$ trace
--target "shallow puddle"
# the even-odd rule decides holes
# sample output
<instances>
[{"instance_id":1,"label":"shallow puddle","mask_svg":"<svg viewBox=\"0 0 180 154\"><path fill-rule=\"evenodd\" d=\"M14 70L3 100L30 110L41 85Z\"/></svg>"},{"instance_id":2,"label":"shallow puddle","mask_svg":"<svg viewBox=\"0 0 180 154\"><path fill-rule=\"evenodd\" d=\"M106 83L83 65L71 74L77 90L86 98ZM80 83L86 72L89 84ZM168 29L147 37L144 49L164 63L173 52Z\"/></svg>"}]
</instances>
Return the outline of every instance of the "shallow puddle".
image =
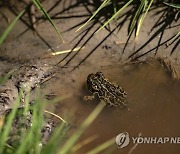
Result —
<instances>
[{"instance_id":1,"label":"shallow puddle","mask_svg":"<svg viewBox=\"0 0 180 154\"><path fill-rule=\"evenodd\" d=\"M89 128L84 133L80 141L93 136L97 137L96 139L87 145L80 149L77 153L84 153L93 148L123 132L128 132L130 136L136 137L139 135L146 137L178 137L180 134L179 112L180 114L180 82L176 81L172 81L170 75L164 70L160 64L156 62L151 62L153 63L128 65L123 67L114 67L104 68L101 70L109 80L118 84L124 88L128 95L128 104L129 110L110 107L104 108L102 112ZM72 92L74 96L62 102L56 110L58 114L62 115L62 111L73 116L74 125L78 127L80 124L89 114L94 109L98 102L97 101L85 103L82 99L84 95L90 95L85 85L87 75L94 71L88 70L83 73L83 75L74 75L71 83L61 82L66 86L58 86L57 91L62 94ZM179 153L180 149L180 144L169 144L139 144L132 153L136 154L153 153ZM117 148L115 142L113 149L115 149L114 153L129 153L134 145L131 140L129 145L122 149Z\"/></svg>"}]
</instances>

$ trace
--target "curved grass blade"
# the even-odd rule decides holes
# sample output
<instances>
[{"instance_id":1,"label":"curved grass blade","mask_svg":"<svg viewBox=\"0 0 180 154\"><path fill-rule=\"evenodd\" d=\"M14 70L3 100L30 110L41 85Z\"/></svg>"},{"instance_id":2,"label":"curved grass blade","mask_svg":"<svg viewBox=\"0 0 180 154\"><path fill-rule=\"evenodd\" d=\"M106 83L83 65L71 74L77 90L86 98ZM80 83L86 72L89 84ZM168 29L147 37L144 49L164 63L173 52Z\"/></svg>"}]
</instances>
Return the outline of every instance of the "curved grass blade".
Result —
<instances>
[{"instance_id":1,"label":"curved grass blade","mask_svg":"<svg viewBox=\"0 0 180 154\"><path fill-rule=\"evenodd\" d=\"M163 2L163 3L167 5L175 8L180 9L180 4L169 3Z\"/></svg>"},{"instance_id":2,"label":"curved grass blade","mask_svg":"<svg viewBox=\"0 0 180 154\"><path fill-rule=\"evenodd\" d=\"M7 37L8 35L11 31L19 19L23 14L25 11L24 9L23 11L19 13L19 14L11 23L3 33L0 37L0 46L2 44Z\"/></svg>"},{"instance_id":3,"label":"curved grass blade","mask_svg":"<svg viewBox=\"0 0 180 154\"><path fill-rule=\"evenodd\" d=\"M113 138L105 142L93 149L86 153L89 154L98 154L109 147L115 144L115 138Z\"/></svg>"},{"instance_id":4,"label":"curved grass blade","mask_svg":"<svg viewBox=\"0 0 180 154\"><path fill-rule=\"evenodd\" d=\"M76 30L76 32L83 28L84 27L97 15L99 11L103 9L110 1L111 0L104 0L104 1L100 6L90 18L79 28Z\"/></svg>"},{"instance_id":5,"label":"curved grass blade","mask_svg":"<svg viewBox=\"0 0 180 154\"><path fill-rule=\"evenodd\" d=\"M143 13L145 11L145 13L144 14L142 14L142 16L140 17L140 19L139 18L138 25L137 25L136 37L138 37L140 29L141 28L142 24L152 4L153 0L150 1L149 5L148 5L148 0L144 0L146 2L144 3L144 10L143 10ZM148 6L147 5L148 5ZM147 8L146 8L147 7Z\"/></svg>"},{"instance_id":6,"label":"curved grass blade","mask_svg":"<svg viewBox=\"0 0 180 154\"><path fill-rule=\"evenodd\" d=\"M177 34L174 35L176 36L173 36L171 41L166 45L170 46L172 44L173 44L174 41L179 38L180 34L180 30Z\"/></svg>"},{"instance_id":7,"label":"curved grass blade","mask_svg":"<svg viewBox=\"0 0 180 154\"><path fill-rule=\"evenodd\" d=\"M133 32L134 29L136 24L138 21L138 19L142 11L144 5L144 1L141 1L141 5L140 3L138 10L136 12L134 17L130 26L129 35Z\"/></svg>"},{"instance_id":8,"label":"curved grass blade","mask_svg":"<svg viewBox=\"0 0 180 154\"><path fill-rule=\"evenodd\" d=\"M54 28L58 35L61 39L63 42L64 44L64 40L60 32L60 31L50 17L47 12L43 7L39 0L32 0L33 2L40 11L42 11L42 12L44 15L48 20Z\"/></svg>"},{"instance_id":9,"label":"curved grass blade","mask_svg":"<svg viewBox=\"0 0 180 154\"><path fill-rule=\"evenodd\" d=\"M113 15L110 19L106 22L105 23L102 27L97 30L96 33L100 31L102 29L114 19L122 12L125 8L133 2L133 0L129 0L126 4Z\"/></svg>"},{"instance_id":10,"label":"curved grass blade","mask_svg":"<svg viewBox=\"0 0 180 154\"><path fill-rule=\"evenodd\" d=\"M89 137L79 143L72 148L71 152L74 153L83 147L97 139L97 138L100 136L96 134L94 135Z\"/></svg>"}]
</instances>

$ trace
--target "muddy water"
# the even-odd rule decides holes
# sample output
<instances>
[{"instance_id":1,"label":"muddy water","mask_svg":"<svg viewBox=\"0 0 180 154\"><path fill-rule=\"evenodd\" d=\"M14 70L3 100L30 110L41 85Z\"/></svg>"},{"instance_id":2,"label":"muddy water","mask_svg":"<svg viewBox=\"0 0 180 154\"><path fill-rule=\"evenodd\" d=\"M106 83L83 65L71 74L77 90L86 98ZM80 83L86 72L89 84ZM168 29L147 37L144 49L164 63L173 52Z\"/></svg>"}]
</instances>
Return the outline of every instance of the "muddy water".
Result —
<instances>
[{"instance_id":1,"label":"muddy water","mask_svg":"<svg viewBox=\"0 0 180 154\"><path fill-rule=\"evenodd\" d=\"M84 153L88 150L99 145L99 144L108 140L122 132L128 132L130 136L137 137L141 132L141 136L161 137L166 136L172 137L176 136L180 136L180 122L179 124L180 116L180 97L179 93L180 89L180 82L176 81L172 81L170 75L162 68L160 64L154 62L150 64L129 65L122 67L112 67L102 68L101 70L109 80L117 83L123 87L128 94L128 106L130 110L113 108L104 108L100 115L98 117L82 136L81 141L91 136L95 136L98 137L94 141L80 149L77 153ZM76 129L95 107L99 101L95 101L91 103L83 102L81 98L85 95L90 95L86 88L85 84L86 76L90 73L96 71L95 69L93 70L85 70L82 74L75 73L70 76L71 80L68 82L66 76L57 87L54 83L55 91L61 95L64 94L71 93L73 96L65 100L56 108L56 112L61 116L65 114L70 115L76 131ZM180 144L139 144L133 152L138 154L151 153L180 153ZM123 149L118 149L115 143L112 149L116 150L112 153L128 153L134 145L132 143Z\"/></svg>"}]
</instances>

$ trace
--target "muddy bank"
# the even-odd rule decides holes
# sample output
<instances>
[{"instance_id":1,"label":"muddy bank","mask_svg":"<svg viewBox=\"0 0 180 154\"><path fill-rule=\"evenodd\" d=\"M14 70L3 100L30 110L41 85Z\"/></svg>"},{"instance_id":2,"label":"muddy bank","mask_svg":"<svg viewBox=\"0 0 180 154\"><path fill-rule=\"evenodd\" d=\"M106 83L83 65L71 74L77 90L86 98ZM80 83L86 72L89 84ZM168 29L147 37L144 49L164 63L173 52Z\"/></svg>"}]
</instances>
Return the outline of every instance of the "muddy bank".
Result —
<instances>
[{"instance_id":1,"label":"muddy bank","mask_svg":"<svg viewBox=\"0 0 180 154\"><path fill-rule=\"evenodd\" d=\"M112 23L109 29L104 29L95 35L94 33L101 23L97 22L95 25L93 22L79 32L75 32L82 22L86 20L91 14L90 10L94 11L93 5L87 5L91 2L79 1L61 1L57 0L56 6L54 6L54 1L47 1L43 4L45 8L50 9L50 14L55 22L62 32L65 41L64 45L59 39L56 33L49 23L45 20L39 12L37 15L38 22L37 27L37 35L32 31L30 22L26 14L22 20L18 22L14 29L5 42L0 46L0 67L2 73L30 62L33 64L39 62L52 65L59 63L58 68L58 74L50 80L41 85L42 94L49 95L63 96L72 95L67 99L62 101L55 105L55 113L63 117L69 117L71 123L77 128L80 124L98 104L98 100L91 103L83 102L83 95L91 95L86 87L86 79L89 74L101 71L111 81L118 84L124 88L128 94L128 103L129 111L116 108L105 108L101 114L84 134L81 140L93 135L98 135L97 139L76 153L82 153L92 148L124 131L128 132L133 136L137 136L140 132L144 136L178 136L180 128L178 114L180 108L179 101L179 91L180 84L178 80L172 80L172 77L177 78L180 71L179 50L179 45L173 53L172 50L174 46L168 46L165 43L156 50L158 43L163 42L170 38L177 33L177 27L172 27L178 23L174 20L165 31L165 33L161 33L161 25L156 26L154 22L159 20L162 14L156 12L161 12L163 8L158 8L148 14L142 28L138 41L134 43L134 38L131 38L125 50L123 50L128 37L127 30L131 16L122 16L119 22L123 24L118 29L114 29L116 22ZM148 153L152 152L163 153L178 153L179 147L175 145L143 145L137 147L135 153ZM53 52L72 49L76 47L85 47L78 52L46 57ZM11 9L4 7L3 10L11 21L15 16ZM1 16L0 33L8 24L6 19ZM165 59L160 62L146 60L150 57ZM126 153L131 149L133 145L131 145L127 148L122 150L122 153ZM130 63L133 59L145 62L142 63ZM22 6L13 7L14 11L21 10ZM114 144L117 153L120 152Z\"/></svg>"},{"instance_id":2,"label":"muddy bank","mask_svg":"<svg viewBox=\"0 0 180 154\"><path fill-rule=\"evenodd\" d=\"M1 127L0 125L1 133L2 137L5 131L8 131L7 142L5 143L14 148L20 144L22 139L28 131L30 134L30 128L34 128L35 126L39 125L39 130L36 131L40 133L40 144L42 145L46 144L53 131L55 124L52 118L41 118L46 116L43 115L45 111L41 109L43 109L45 100L41 99L36 88L40 85L46 80L46 81L52 77L53 71L52 67L42 64L31 65L26 64L16 69L12 70L3 76L1 76L0 93L0 117ZM33 97L32 92L36 91ZM10 130L8 130L8 125L10 126ZM12 121L11 124L7 122ZM14 113L13 119L11 118ZM37 117L41 117L38 119ZM35 118L36 115L36 120Z\"/></svg>"}]
</instances>

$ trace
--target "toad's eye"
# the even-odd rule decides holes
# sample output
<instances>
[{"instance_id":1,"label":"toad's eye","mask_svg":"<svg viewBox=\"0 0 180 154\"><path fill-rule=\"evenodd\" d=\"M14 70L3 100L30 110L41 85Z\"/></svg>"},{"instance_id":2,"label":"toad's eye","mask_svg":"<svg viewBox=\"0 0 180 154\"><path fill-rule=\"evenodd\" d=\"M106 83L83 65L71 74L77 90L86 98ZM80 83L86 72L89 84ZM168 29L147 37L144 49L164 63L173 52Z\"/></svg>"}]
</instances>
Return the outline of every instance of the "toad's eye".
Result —
<instances>
[{"instance_id":1,"label":"toad's eye","mask_svg":"<svg viewBox=\"0 0 180 154\"><path fill-rule=\"evenodd\" d=\"M104 76L102 72L97 72L96 75L99 79L100 78L104 79Z\"/></svg>"},{"instance_id":2,"label":"toad's eye","mask_svg":"<svg viewBox=\"0 0 180 154\"><path fill-rule=\"evenodd\" d=\"M96 90L98 90L98 86L97 85L93 85L93 89Z\"/></svg>"}]
</instances>

